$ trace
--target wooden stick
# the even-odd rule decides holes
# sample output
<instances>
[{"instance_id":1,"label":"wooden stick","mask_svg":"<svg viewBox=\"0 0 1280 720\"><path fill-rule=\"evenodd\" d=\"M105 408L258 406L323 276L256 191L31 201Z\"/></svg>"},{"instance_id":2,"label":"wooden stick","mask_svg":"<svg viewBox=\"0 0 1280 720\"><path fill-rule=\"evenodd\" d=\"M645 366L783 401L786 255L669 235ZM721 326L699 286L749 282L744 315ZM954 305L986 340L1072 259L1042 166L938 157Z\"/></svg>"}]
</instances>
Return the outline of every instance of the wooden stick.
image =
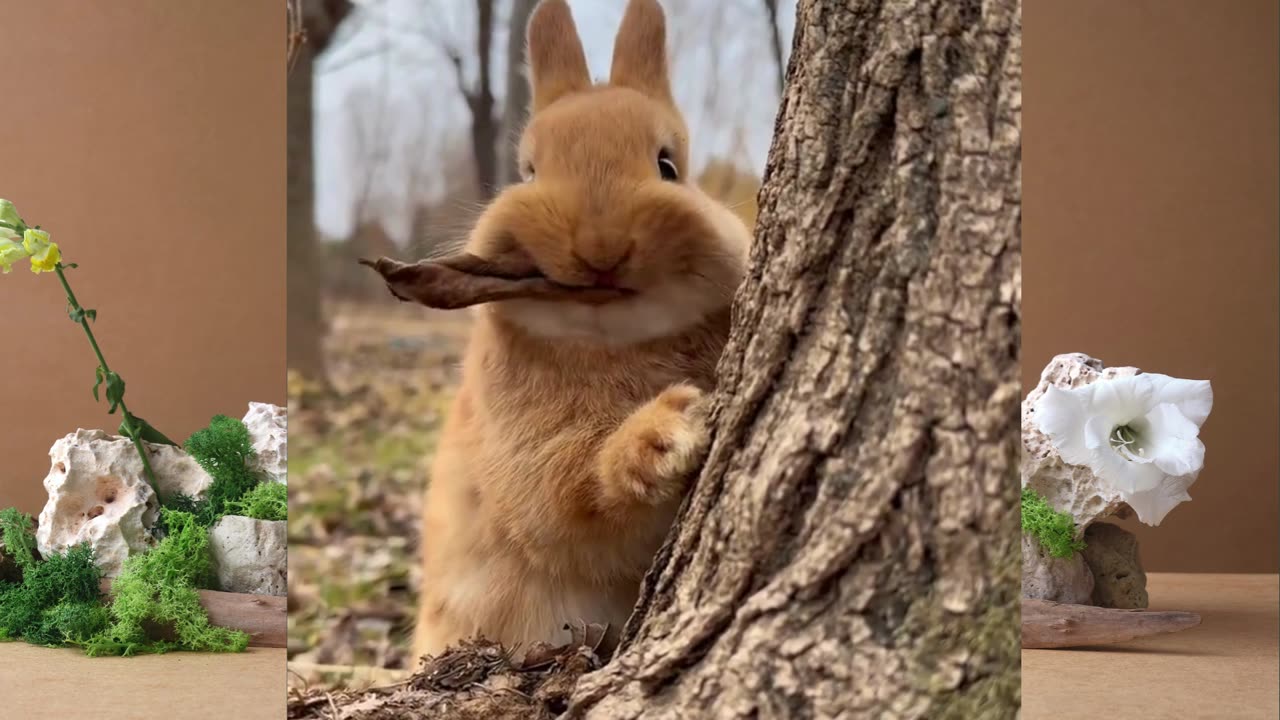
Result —
<instances>
[{"instance_id":1,"label":"wooden stick","mask_svg":"<svg viewBox=\"0 0 1280 720\"><path fill-rule=\"evenodd\" d=\"M1112 609L1022 598L1022 649L1061 648L1115 643L1147 636L1184 630L1199 625L1201 621L1200 615L1191 612Z\"/></svg>"},{"instance_id":2,"label":"wooden stick","mask_svg":"<svg viewBox=\"0 0 1280 720\"><path fill-rule=\"evenodd\" d=\"M243 631L250 635L249 646L283 648L287 646L287 598L283 596L260 595L243 593L232 593L208 590L199 590L200 602L207 612L211 624ZM104 594L110 595L111 578L104 578L101 582L101 588Z\"/></svg>"},{"instance_id":3,"label":"wooden stick","mask_svg":"<svg viewBox=\"0 0 1280 720\"><path fill-rule=\"evenodd\" d=\"M240 630L250 634L249 646L260 647L285 648L287 644L287 625L286 596L280 596L232 593L200 589L200 603L207 611L211 624Z\"/></svg>"}]
</instances>

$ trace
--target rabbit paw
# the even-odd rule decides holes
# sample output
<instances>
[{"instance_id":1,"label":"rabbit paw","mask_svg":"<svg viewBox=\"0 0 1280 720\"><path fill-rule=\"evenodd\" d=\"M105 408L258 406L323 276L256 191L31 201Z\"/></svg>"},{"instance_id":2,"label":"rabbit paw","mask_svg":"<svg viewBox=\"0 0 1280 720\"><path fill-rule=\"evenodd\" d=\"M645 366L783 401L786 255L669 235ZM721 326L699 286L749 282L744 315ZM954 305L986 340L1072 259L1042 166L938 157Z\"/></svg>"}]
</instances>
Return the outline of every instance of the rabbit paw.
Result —
<instances>
[{"instance_id":1,"label":"rabbit paw","mask_svg":"<svg viewBox=\"0 0 1280 720\"><path fill-rule=\"evenodd\" d=\"M702 391L691 385L680 384L669 387L655 398L633 412L607 441L603 451L604 480L611 488L607 495L628 497L647 504L659 504L679 497L704 460L709 446L709 435L706 423L707 398Z\"/></svg>"}]
</instances>

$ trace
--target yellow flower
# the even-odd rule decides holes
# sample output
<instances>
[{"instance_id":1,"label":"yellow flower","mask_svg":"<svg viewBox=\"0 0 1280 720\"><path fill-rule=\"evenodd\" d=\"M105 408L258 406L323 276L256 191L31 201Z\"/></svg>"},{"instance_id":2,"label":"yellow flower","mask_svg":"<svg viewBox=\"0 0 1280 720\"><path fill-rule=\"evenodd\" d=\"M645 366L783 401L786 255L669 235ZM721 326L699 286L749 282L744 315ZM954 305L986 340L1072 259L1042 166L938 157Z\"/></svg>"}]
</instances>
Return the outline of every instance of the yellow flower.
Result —
<instances>
[{"instance_id":1,"label":"yellow flower","mask_svg":"<svg viewBox=\"0 0 1280 720\"><path fill-rule=\"evenodd\" d=\"M0 223L6 223L17 228L21 221L12 202L8 200L0 198ZM8 228L0 228L1 233Z\"/></svg>"},{"instance_id":2,"label":"yellow flower","mask_svg":"<svg viewBox=\"0 0 1280 720\"><path fill-rule=\"evenodd\" d=\"M14 209L13 203L0 197L0 223L5 223L0 225L0 242L11 241L18 241L18 231L13 228L22 227L22 218L18 218L18 210ZM4 271L8 273L9 269Z\"/></svg>"},{"instance_id":3,"label":"yellow flower","mask_svg":"<svg viewBox=\"0 0 1280 720\"><path fill-rule=\"evenodd\" d=\"M22 245L12 240L0 236L0 271L7 275L11 270L13 264L30 256Z\"/></svg>"},{"instance_id":4,"label":"yellow flower","mask_svg":"<svg viewBox=\"0 0 1280 720\"><path fill-rule=\"evenodd\" d=\"M31 269L33 273L48 272L53 272L56 268L61 259L60 251L56 243L50 242L48 233L42 230L30 228L24 232L23 241L23 246L29 254L31 259Z\"/></svg>"}]
</instances>

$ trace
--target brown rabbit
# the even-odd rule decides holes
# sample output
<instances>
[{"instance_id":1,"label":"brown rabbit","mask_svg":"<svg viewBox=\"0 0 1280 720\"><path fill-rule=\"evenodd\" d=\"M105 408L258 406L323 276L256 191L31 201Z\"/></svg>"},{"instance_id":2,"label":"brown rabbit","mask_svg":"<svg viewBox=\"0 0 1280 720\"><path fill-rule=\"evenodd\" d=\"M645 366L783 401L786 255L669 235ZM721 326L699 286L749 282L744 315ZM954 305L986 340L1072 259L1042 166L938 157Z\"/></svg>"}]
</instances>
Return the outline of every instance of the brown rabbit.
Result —
<instances>
[{"instance_id":1,"label":"brown rabbit","mask_svg":"<svg viewBox=\"0 0 1280 720\"><path fill-rule=\"evenodd\" d=\"M631 0L618 33L609 83L593 86L569 7L563 0L543 0L527 27L533 113L519 145L525 182L504 190L481 215L461 255L407 265L384 259L375 264L397 296L442 309L478 305L459 391L439 442L423 519L424 572L415 642L416 654L437 654L459 640L479 634L510 646L567 641L566 623L603 623L616 633L628 618L644 574L667 531L692 471L705 453L707 436L700 409L728 332L730 301L743 273L750 236L742 221L690 183L686 126L672 101L665 50L665 18L656 0Z\"/></svg>"}]
</instances>

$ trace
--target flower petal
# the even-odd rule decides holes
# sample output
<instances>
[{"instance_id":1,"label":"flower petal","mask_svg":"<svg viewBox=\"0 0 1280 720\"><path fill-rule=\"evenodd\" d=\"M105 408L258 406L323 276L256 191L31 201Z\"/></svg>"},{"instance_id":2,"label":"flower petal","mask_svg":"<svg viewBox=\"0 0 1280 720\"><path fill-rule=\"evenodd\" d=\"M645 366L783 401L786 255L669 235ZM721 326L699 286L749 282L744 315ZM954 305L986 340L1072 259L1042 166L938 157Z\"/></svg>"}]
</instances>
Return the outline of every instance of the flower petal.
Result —
<instances>
[{"instance_id":1,"label":"flower petal","mask_svg":"<svg viewBox=\"0 0 1280 720\"><path fill-rule=\"evenodd\" d=\"M1098 381L1086 387L1093 389L1092 406L1092 413L1100 414L1107 418L1113 426L1126 424L1137 418L1143 417L1150 409L1153 403L1154 387L1147 375L1136 375L1127 377Z\"/></svg>"},{"instance_id":2,"label":"flower petal","mask_svg":"<svg viewBox=\"0 0 1280 720\"><path fill-rule=\"evenodd\" d=\"M1120 454L1109 443L1092 451L1088 465L1095 475L1115 489L1123 494L1141 492L1158 487L1165 475L1153 462L1145 458L1131 460Z\"/></svg>"},{"instance_id":3,"label":"flower petal","mask_svg":"<svg viewBox=\"0 0 1280 720\"><path fill-rule=\"evenodd\" d=\"M1081 465L1088 463L1090 454L1085 435L1086 409L1080 395L1072 391L1065 391L1050 384L1035 405L1036 422L1041 432L1048 436L1065 462Z\"/></svg>"},{"instance_id":4,"label":"flower petal","mask_svg":"<svg viewBox=\"0 0 1280 720\"><path fill-rule=\"evenodd\" d=\"M6 274L10 272L13 264L28 257L28 254L22 245L14 241L0 237L0 271Z\"/></svg>"},{"instance_id":5,"label":"flower petal","mask_svg":"<svg viewBox=\"0 0 1280 720\"><path fill-rule=\"evenodd\" d=\"M1209 380L1193 380L1176 378L1165 375L1144 373L1141 377L1149 378L1154 389L1156 403L1173 403L1183 416L1198 427L1202 425L1212 410L1213 394Z\"/></svg>"},{"instance_id":6,"label":"flower petal","mask_svg":"<svg viewBox=\"0 0 1280 720\"><path fill-rule=\"evenodd\" d=\"M1141 522L1154 526L1159 525L1170 510L1182 502L1192 500L1187 490L1196 478L1195 474L1183 476L1164 476L1159 484L1154 488L1124 495L1125 502L1134 510Z\"/></svg>"},{"instance_id":7,"label":"flower petal","mask_svg":"<svg viewBox=\"0 0 1280 720\"><path fill-rule=\"evenodd\" d=\"M1176 406L1170 403L1162 403L1154 408L1145 418L1145 435L1148 439L1147 454L1163 472L1173 476L1181 476L1199 472L1203 466L1205 449L1198 437L1199 427L1183 415Z\"/></svg>"}]
</instances>

